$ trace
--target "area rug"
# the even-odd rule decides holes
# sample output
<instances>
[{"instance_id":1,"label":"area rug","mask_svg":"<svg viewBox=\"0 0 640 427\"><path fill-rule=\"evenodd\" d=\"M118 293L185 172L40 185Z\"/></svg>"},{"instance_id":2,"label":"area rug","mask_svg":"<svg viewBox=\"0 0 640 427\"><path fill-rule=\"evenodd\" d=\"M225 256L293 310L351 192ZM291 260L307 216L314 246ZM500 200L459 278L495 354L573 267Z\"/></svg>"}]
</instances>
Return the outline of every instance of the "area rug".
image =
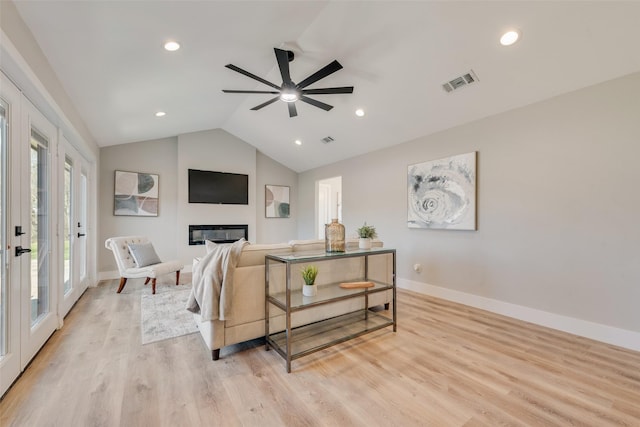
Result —
<instances>
[{"instance_id":1,"label":"area rug","mask_svg":"<svg viewBox=\"0 0 640 427\"><path fill-rule=\"evenodd\" d=\"M197 332L197 327L192 313L184 309L191 290L190 286L187 290L183 288L178 290L154 294L143 294L141 297L141 322L142 344L147 344L164 340Z\"/></svg>"}]
</instances>

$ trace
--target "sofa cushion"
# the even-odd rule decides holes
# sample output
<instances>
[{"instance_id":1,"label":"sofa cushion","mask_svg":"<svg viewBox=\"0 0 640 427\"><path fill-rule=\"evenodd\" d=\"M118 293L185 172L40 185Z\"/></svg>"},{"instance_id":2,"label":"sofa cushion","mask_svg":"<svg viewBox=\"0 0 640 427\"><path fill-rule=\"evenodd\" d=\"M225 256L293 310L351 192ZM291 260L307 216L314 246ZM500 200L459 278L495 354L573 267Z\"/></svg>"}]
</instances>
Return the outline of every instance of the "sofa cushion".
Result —
<instances>
[{"instance_id":1,"label":"sofa cushion","mask_svg":"<svg viewBox=\"0 0 640 427\"><path fill-rule=\"evenodd\" d=\"M325 241L320 239L314 239L310 240L292 240L288 242L294 252L300 252L321 251L325 250Z\"/></svg>"},{"instance_id":2,"label":"sofa cushion","mask_svg":"<svg viewBox=\"0 0 640 427\"><path fill-rule=\"evenodd\" d=\"M265 255L270 254L279 255L291 253L291 247L285 243L281 243L277 244L249 244L244 246L238 262L237 267L240 267L254 265L260 265L264 266L265 259Z\"/></svg>"}]
</instances>

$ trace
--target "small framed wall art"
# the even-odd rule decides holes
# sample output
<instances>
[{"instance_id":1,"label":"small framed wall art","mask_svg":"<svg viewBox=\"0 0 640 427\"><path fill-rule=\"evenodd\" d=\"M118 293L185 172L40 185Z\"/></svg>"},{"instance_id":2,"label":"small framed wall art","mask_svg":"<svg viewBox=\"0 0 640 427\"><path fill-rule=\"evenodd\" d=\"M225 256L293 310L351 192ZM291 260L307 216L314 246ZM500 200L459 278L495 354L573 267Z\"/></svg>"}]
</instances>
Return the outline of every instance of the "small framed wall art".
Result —
<instances>
[{"instance_id":1,"label":"small framed wall art","mask_svg":"<svg viewBox=\"0 0 640 427\"><path fill-rule=\"evenodd\" d=\"M290 215L290 187L286 186L272 185L265 185L265 214L266 218L288 218Z\"/></svg>"},{"instance_id":2,"label":"small framed wall art","mask_svg":"<svg viewBox=\"0 0 640 427\"><path fill-rule=\"evenodd\" d=\"M158 216L159 190L159 175L155 174L121 171L116 170L114 181L114 216Z\"/></svg>"}]
</instances>

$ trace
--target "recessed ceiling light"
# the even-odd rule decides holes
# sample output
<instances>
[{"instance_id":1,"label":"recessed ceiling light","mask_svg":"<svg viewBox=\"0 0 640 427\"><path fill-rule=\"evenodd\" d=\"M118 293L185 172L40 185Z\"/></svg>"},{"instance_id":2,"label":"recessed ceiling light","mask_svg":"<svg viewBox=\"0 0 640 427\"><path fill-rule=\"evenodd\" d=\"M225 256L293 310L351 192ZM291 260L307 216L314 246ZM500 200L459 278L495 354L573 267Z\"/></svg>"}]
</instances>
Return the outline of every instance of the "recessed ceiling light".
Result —
<instances>
[{"instance_id":1,"label":"recessed ceiling light","mask_svg":"<svg viewBox=\"0 0 640 427\"><path fill-rule=\"evenodd\" d=\"M166 115L166 112L160 111L159 111L155 113L155 116L158 117L162 117Z\"/></svg>"},{"instance_id":2,"label":"recessed ceiling light","mask_svg":"<svg viewBox=\"0 0 640 427\"><path fill-rule=\"evenodd\" d=\"M357 109L355 112L355 113L358 117L362 117L366 114L365 113L363 109Z\"/></svg>"},{"instance_id":3,"label":"recessed ceiling light","mask_svg":"<svg viewBox=\"0 0 640 427\"><path fill-rule=\"evenodd\" d=\"M168 51L175 51L179 49L180 48L180 44L178 42L172 41L168 41L164 44L164 48Z\"/></svg>"},{"instance_id":4,"label":"recessed ceiling light","mask_svg":"<svg viewBox=\"0 0 640 427\"><path fill-rule=\"evenodd\" d=\"M300 140L296 140L294 141L296 145L302 145L302 141Z\"/></svg>"},{"instance_id":5,"label":"recessed ceiling light","mask_svg":"<svg viewBox=\"0 0 640 427\"><path fill-rule=\"evenodd\" d=\"M502 35L500 39L500 43L504 46L509 46L513 44L518 40L520 36L520 32L516 30L509 30Z\"/></svg>"}]
</instances>

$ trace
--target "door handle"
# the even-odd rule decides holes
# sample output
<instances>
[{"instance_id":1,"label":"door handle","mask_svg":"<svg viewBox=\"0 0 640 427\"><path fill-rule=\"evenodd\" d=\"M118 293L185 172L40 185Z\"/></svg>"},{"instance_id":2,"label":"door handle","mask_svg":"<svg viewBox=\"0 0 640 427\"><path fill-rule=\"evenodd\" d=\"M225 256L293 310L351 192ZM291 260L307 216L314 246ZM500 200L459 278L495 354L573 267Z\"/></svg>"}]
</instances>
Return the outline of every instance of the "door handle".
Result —
<instances>
[{"instance_id":1,"label":"door handle","mask_svg":"<svg viewBox=\"0 0 640 427\"><path fill-rule=\"evenodd\" d=\"M30 253L32 249L28 248L22 248L22 246L16 246L15 249L15 255L16 257L20 256L24 253Z\"/></svg>"},{"instance_id":2,"label":"door handle","mask_svg":"<svg viewBox=\"0 0 640 427\"><path fill-rule=\"evenodd\" d=\"M77 233L77 236L78 238L86 236L86 234L82 233Z\"/></svg>"}]
</instances>

